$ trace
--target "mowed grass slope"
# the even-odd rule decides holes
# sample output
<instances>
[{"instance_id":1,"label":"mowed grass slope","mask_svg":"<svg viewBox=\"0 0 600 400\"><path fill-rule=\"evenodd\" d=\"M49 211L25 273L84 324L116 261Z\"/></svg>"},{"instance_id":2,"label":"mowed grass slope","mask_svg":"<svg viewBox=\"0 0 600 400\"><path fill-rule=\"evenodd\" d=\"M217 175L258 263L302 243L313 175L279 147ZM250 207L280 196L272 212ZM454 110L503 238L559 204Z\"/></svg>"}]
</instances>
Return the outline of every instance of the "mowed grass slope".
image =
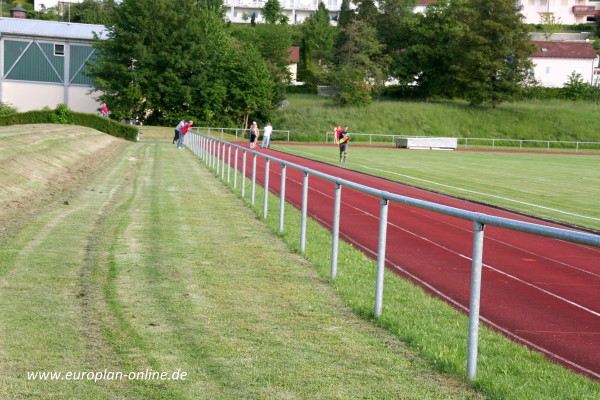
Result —
<instances>
[{"instance_id":1,"label":"mowed grass slope","mask_svg":"<svg viewBox=\"0 0 600 400\"><path fill-rule=\"evenodd\" d=\"M379 176L412 185L537 216L593 229L600 230L600 155L576 155L521 153L438 151L372 148L350 146L346 164L339 164L339 152L336 146L300 146L280 144L275 149Z\"/></svg>"},{"instance_id":2,"label":"mowed grass slope","mask_svg":"<svg viewBox=\"0 0 600 400\"><path fill-rule=\"evenodd\" d=\"M305 399L309 398L448 399L483 398L479 393L465 387L460 378L431 372L427 363L408 351L398 337L352 314L336 293L305 259L289 251L285 245L189 153L164 142L126 145L107 167L79 192L36 214L0 244L0 399ZM168 378L185 373L185 379L103 379L96 374L124 372L164 372ZM33 380L27 373L52 371L62 374L77 372L80 380Z\"/></svg>"},{"instance_id":3,"label":"mowed grass slope","mask_svg":"<svg viewBox=\"0 0 600 400\"><path fill-rule=\"evenodd\" d=\"M600 116L598 104L590 102L550 101L527 101L501 104L497 110L487 107L472 107L462 101L434 101L427 103L419 101L376 101L367 107L355 108L346 108L334 105L328 98L312 95L288 95L289 105L276 111L272 121L274 129L292 130L292 140L317 142L325 140L325 132L331 132L334 125L348 125L350 132L377 134L482 138L502 138L540 140L581 141L600 142L600 132L596 128L600 123Z\"/></svg>"}]
</instances>

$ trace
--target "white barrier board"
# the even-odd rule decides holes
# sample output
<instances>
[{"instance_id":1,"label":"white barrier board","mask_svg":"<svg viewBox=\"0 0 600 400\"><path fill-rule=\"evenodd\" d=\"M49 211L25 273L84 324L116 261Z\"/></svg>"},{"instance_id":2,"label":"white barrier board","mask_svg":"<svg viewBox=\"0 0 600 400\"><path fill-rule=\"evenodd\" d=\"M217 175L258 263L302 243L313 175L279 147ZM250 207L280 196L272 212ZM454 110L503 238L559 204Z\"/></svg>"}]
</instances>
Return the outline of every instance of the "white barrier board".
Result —
<instances>
[{"instance_id":1,"label":"white barrier board","mask_svg":"<svg viewBox=\"0 0 600 400\"><path fill-rule=\"evenodd\" d=\"M419 149L442 150L453 150L457 148L457 138L431 137L401 137L396 139L396 147L406 148L411 149Z\"/></svg>"}]
</instances>

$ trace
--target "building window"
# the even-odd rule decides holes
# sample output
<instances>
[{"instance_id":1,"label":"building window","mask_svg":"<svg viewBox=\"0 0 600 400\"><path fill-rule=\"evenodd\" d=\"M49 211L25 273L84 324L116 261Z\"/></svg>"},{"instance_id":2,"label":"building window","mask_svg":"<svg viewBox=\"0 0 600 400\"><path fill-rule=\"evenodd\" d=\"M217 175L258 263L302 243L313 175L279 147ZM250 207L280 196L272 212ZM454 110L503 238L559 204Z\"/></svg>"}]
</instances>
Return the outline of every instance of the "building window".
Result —
<instances>
[{"instance_id":1,"label":"building window","mask_svg":"<svg viewBox=\"0 0 600 400\"><path fill-rule=\"evenodd\" d=\"M545 71L546 74L550 74L551 68L550 70L550 66L546 66Z\"/></svg>"},{"instance_id":2,"label":"building window","mask_svg":"<svg viewBox=\"0 0 600 400\"><path fill-rule=\"evenodd\" d=\"M54 55L57 56L64 56L64 52L65 48L64 44L54 44Z\"/></svg>"}]
</instances>

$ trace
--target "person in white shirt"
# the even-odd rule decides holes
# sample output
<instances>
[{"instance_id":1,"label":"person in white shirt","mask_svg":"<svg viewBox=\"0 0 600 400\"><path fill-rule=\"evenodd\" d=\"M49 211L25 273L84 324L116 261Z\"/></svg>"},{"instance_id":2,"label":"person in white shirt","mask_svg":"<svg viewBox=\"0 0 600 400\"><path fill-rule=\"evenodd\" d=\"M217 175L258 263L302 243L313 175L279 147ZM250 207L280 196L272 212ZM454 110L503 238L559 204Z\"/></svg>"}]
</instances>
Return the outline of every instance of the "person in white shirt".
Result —
<instances>
[{"instance_id":1,"label":"person in white shirt","mask_svg":"<svg viewBox=\"0 0 600 400\"><path fill-rule=\"evenodd\" d=\"M177 126L176 126L174 131L175 133L173 140L173 144L179 143L178 142L180 134L180 129L184 126L186 125L187 121L184 119L182 119Z\"/></svg>"},{"instance_id":2,"label":"person in white shirt","mask_svg":"<svg viewBox=\"0 0 600 400\"><path fill-rule=\"evenodd\" d=\"M261 148L270 148L272 130L273 130L271 123L267 123L263 131L263 136Z\"/></svg>"}]
</instances>

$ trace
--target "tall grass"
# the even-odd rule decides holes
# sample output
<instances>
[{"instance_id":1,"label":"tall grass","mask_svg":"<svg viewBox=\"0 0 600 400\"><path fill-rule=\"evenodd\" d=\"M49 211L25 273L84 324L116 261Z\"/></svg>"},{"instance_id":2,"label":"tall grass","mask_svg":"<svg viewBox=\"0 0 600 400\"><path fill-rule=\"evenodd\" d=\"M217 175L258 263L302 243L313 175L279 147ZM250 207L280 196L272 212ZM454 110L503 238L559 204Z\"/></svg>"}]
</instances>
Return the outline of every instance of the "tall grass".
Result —
<instances>
[{"instance_id":1,"label":"tall grass","mask_svg":"<svg viewBox=\"0 0 600 400\"><path fill-rule=\"evenodd\" d=\"M324 141L326 132L332 130L333 125L348 125L350 132L360 133L488 138L507 138L537 140L583 141L600 141L600 133L596 127L600 124L600 114L596 103L577 103L566 101L527 101L503 104L497 109L469 106L466 102L454 101L434 101L430 102L381 100L362 108L344 108L334 105L328 98L309 95L288 95L289 105L274 114L273 125L276 129L292 130L292 140L313 142Z\"/></svg>"}]
</instances>

